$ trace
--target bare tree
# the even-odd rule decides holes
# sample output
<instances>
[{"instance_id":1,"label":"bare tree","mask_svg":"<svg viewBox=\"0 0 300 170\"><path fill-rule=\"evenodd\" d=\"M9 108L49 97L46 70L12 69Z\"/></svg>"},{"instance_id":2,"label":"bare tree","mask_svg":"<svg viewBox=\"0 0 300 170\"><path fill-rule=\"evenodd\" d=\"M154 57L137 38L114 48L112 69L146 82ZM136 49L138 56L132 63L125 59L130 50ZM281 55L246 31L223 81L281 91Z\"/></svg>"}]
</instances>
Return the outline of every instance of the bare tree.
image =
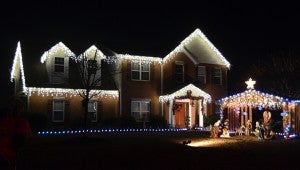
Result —
<instances>
[{"instance_id":1,"label":"bare tree","mask_svg":"<svg viewBox=\"0 0 300 170\"><path fill-rule=\"evenodd\" d=\"M290 98L295 99L300 97L300 93L299 89L300 85L299 81L300 75L300 59L290 52L288 53L282 52L272 54L268 57L263 59L259 59L255 64L250 67L251 73L253 77L257 80L259 86L264 89L270 91L271 93Z\"/></svg>"},{"instance_id":2,"label":"bare tree","mask_svg":"<svg viewBox=\"0 0 300 170\"><path fill-rule=\"evenodd\" d=\"M89 103L94 96L99 95L100 92L101 94L100 87L102 86L100 86L104 76L112 76L110 75L102 75L102 66L101 62L103 62L112 63L115 58L111 59L105 59L101 54L100 56L101 51L95 50L94 54L92 56L87 54L88 53L82 53L84 54L75 57L76 66L79 73L83 89L82 91L78 91L79 95L83 98L82 103L83 108L84 106L84 128L87 129L89 113Z\"/></svg>"}]
</instances>

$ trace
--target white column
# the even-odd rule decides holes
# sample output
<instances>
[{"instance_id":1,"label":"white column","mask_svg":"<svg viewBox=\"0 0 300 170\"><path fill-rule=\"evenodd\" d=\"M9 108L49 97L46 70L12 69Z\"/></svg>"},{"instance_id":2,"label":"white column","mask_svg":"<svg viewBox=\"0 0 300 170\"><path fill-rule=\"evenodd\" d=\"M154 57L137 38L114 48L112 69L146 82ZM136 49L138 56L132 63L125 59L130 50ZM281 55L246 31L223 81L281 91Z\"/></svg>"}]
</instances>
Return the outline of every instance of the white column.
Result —
<instances>
[{"instance_id":1,"label":"white column","mask_svg":"<svg viewBox=\"0 0 300 170\"><path fill-rule=\"evenodd\" d=\"M173 100L172 100L170 101L169 102L169 123L171 126L172 128L173 126Z\"/></svg>"},{"instance_id":2,"label":"white column","mask_svg":"<svg viewBox=\"0 0 300 170\"><path fill-rule=\"evenodd\" d=\"M199 122L199 127L203 127L203 120L202 105L202 100L200 100L202 99L198 100L198 108Z\"/></svg>"},{"instance_id":3,"label":"white column","mask_svg":"<svg viewBox=\"0 0 300 170\"><path fill-rule=\"evenodd\" d=\"M189 124L189 128L191 128L192 124L192 107L191 103L192 103L190 99L189 102L189 121L190 119Z\"/></svg>"}]
</instances>

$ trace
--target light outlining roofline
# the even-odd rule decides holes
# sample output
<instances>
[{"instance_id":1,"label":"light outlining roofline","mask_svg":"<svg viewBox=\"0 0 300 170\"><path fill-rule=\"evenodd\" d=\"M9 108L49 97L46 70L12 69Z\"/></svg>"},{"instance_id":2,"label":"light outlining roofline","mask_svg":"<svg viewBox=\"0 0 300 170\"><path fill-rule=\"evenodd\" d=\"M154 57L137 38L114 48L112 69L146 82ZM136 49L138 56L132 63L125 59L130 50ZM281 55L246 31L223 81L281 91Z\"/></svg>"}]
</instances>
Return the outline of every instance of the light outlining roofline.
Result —
<instances>
[{"instance_id":1,"label":"light outlining roofline","mask_svg":"<svg viewBox=\"0 0 300 170\"><path fill-rule=\"evenodd\" d=\"M33 94L33 93L37 93L40 96L58 96L69 95L70 97L85 93L87 91L84 89L74 89L56 88L48 88L32 87L28 87L27 90L29 96ZM118 90L91 90L90 93L91 95L96 94L96 96L101 97L110 97L117 98L119 97L119 93Z\"/></svg>"},{"instance_id":2,"label":"light outlining roofline","mask_svg":"<svg viewBox=\"0 0 300 170\"><path fill-rule=\"evenodd\" d=\"M205 98L204 99L203 103L210 103L211 101L212 100L210 95L197 87L192 84L190 84L182 88L171 94L165 95L163 95L159 97L159 101L162 103L165 103L169 101L174 99L175 97L182 96L186 95L186 92L189 90L195 91L199 93L201 97Z\"/></svg>"},{"instance_id":3,"label":"light outlining roofline","mask_svg":"<svg viewBox=\"0 0 300 170\"><path fill-rule=\"evenodd\" d=\"M117 55L120 59L129 60L139 60L147 62L157 62L161 64L162 63L162 59L158 57L144 56L133 55L125 54L117 54Z\"/></svg>"},{"instance_id":4,"label":"light outlining roofline","mask_svg":"<svg viewBox=\"0 0 300 170\"><path fill-rule=\"evenodd\" d=\"M54 53L57 52L58 49L63 49L65 54L65 55L70 56L75 56L75 54L67 47L61 42L58 43L49 50L44 52L42 56L41 57L40 62L43 63Z\"/></svg>"},{"instance_id":5,"label":"light outlining roofline","mask_svg":"<svg viewBox=\"0 0 300 170\"><path fill-rule=\"evenodd\" d=\"M230 64L225 58L219 51L208 39L201 31L201 30L197 28L197 29L186 38L172 51L166 56L163 59L163 63L167 62L171 57L175 54L184 50L183 46L184 47L187 44L196 36L200 36L208 45L220 58L224 63L228 69L230 68Z\"/></svg>"},{"instance_id":6,"label":"light outlining roofline","mask_svg":"<svg viewBox=\"0 0 300 170\"><path fill-rule=\"evenodd\" d=\"M18 70L17 67L18 62L19 64L19 68L21 73L22 85L22 92L26 92L25 74L24 71L23 66L23 62L21 48L20 41L18 41L16 50L13 62L13 65L11 71L10 81L13 82L13 81L16 77L18 75L16 75Z\"/></svg>"},{"instance_id":7,"label":"light outlining roofline","mask_svg":"<svg viewBox=\"0 0 300 170\"><path fill-rule=\"evenodd\" d=\"M100 51L102 50L100 50L94 45L93 45L87 49L84 53L79 55L79 59L84 58L81 56L88 56L88 54L92 52L95 53L96 50L97 52L96 57L99 57L101 59L105 59L106 58L105 55Z\"/></svg>"}]
</instances>

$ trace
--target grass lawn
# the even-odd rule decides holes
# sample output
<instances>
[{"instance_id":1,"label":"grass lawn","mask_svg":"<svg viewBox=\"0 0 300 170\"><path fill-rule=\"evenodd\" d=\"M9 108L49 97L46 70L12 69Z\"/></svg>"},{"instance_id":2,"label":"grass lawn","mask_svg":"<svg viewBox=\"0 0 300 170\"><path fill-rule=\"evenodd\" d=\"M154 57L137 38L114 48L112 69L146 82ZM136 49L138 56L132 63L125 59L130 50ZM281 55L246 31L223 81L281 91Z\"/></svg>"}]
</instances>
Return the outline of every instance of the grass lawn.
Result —
<instances>
[{"instance_id":1,"label":"grass lawn","mask_svg":"<svg viewBox=\"0 0 300 170\"><path fill-rule=\"evenodd\" d=\"M79 170L102 169L183 169L277 169L299 169L299 163L300 143L299 139L286 140L282 139L278 139L266 141L258 141L256 137L238 136L234 136L230 138L219 138L217 139L209 138L209 133L203 132L189 131L191 132L147 132L109 133L105 133L94 135L90 135L85 138L77 135L55 136L33 136L26 144L20 154L21 158L17 170L26 169L31 170L66 169ZM190 146L182 144L183 140L191 139Z\"/></svg>"}]
</instances>

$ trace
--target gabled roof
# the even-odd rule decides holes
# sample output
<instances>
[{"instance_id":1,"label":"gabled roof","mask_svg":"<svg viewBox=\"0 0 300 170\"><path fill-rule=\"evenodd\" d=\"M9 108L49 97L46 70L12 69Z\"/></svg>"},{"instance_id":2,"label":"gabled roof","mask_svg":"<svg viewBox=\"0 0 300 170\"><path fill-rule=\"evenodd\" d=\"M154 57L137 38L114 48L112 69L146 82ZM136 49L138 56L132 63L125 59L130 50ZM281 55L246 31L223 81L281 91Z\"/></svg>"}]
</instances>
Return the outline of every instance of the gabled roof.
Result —
<instances>
[{"instance_id":1,"label":"gabled roof","mask_svg":"<svg viewBox=\"0 0 300 170\"><path fill-rule=\"evenodd\" d=\"M192 94L192 96L200 96L204 98L204 102L211 102L211 97L210 95L199 88L193 85L194 84L190 84L170 94L161 96L159 97L159 101L162 102L166 102L175 99L177 97L186 96L188 90L191 90Z\"/></svg>"},{"instance_id":2,"label":"gabled roof","mask_svg":"<svg viewBox=\"0 0 300 170\"><path fill-rule=\"evenodd\" d=\"M19 73L21 74L20 76L22 84L22 91L25 92L26 90L26 85L24 69L23 62L22 54L21 49L20 40L17 44L17 48L15 54L13 62L13 65L11 70L11 74L10 79L12 83L13 81L13 79L17 78L17 77Z\"/></svg>"},{"instance_id":3,"label":"gabled roof","mask_svg":"<svg viewBox=\"0 0 300 170\"><path fill-rule=\"evenodd\" d=\"M94 45L93 45L87 49L84 53L79 55L79 59L80 57L81 59L82 55L89 56L95 57L94 56L97 50L97 52L96 57L100 59L101 61L101 59L105 59L106 58L104 54Z\"/></svg>"},{"instance_id":4,"label":"gabled roof","mask_svg":"<svg viewBox=\"0 0 300 170\"><path fill-rule=\"evenodd\" d=\"M172 58L176 53L181 52L185 53L195 64L201 63L214 64L223 65L227 67L228 68L230 68L230 64L226 59L219 51L207 38L200 30L201 29L197 29L186 38L172 51L166 56L163 58L163 62L166 62Z\"/></svg>"},{"instance_id":5,"label":"gabled roof","mask_svg":"<svg viewBox=\"0 0 300 170\"><path fill-rule=\"evenodd\" d=\"M51 56L59 50L62 50L66 56L75 56L75 54L67 47L61 42L58 43L49 50L45 52L44 53L41 57L40 61L42 62L40 63L43 63Z\"/></svg>"},{"instance_id":6,"label":"gabled roof","mask_svg":"<svg viewBox=\"0 0 300 170\"><path fill-rule=\"evenodd\" d=\"M44 52L41 58L38 56L33 56L27 51L21 52L21 46L19 41L17 47L15 54L11 71L11 75L10 77L11 81L18 76L19 73L21 73L20 75L22 83L22 91L25 93L28 87L39 88L53 88L80 89L82 88L81 81L80 77L76 68L75 61L69 59L69 82L65 84L50 84L46 67L45 61L53 54L58 50L63 50L67 56L74 56L75 54L61 42L52 47L49 51ZM99 89L104 90L113 90L117 89L111 76L104 76ZM102 62L102 68L101 72L104 74L110 74L107 67L105 63ZM88 53L96 49L96 46L92 46L85 51ZM99 54L102 60L106 56L99 50ZM113 52L109 51L110 55Z\"/></svg>"},{"instance_id":7,"label":"gabled roof","mask_svg":"<svg viewBox=\"0 0 300 170\"><path fill-rule=\"evenodd\" d=\"M244 106L261 107L272 107L277 108L281 107L281 105L285 103L286 99L285 101L284 98L270 94L258 91L253 89L249 89L241 93L238 93L234 95L220 99L219 102L220 103L222 108L231 107L240 107Z\"/></svg>"}]
</instances>

